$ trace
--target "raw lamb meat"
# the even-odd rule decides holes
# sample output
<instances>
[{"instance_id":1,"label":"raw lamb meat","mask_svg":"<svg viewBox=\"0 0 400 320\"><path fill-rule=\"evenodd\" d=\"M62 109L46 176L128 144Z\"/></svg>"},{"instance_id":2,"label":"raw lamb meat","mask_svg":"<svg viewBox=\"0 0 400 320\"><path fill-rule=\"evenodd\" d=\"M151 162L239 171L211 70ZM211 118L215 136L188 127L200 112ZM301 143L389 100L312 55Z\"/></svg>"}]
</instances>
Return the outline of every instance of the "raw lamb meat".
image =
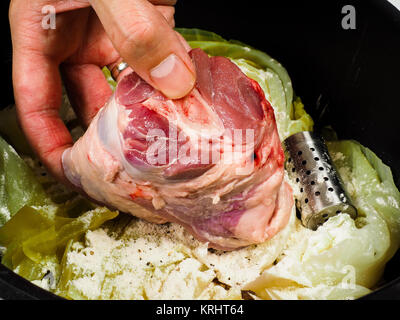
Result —
<instances>
[{"instance_id":1,"label":"raw lamb meat","mask_svg":"<svg viewBox=\"0 0 400 320\"><path fill-rule=\"evenodd\" d=\"M168 99L133 72L125 76L119 83L113 96L95 117L85 135L63 154L63 164L66 175L72 183L81 188L92 198L122 211L155 223L176 222L182 225L198 239L208 242L210 247L226 250L231 250L252 244L261 243L272 237L287 224L293 204L292 190L284 180L284 155L278 134L273 110L258 83L247 77L235 64L225 57L210 57L200 49L193 49L190 54L196 68L197 80L195 87L186 97L176 100Z\"/></svg>"}]
</instances>

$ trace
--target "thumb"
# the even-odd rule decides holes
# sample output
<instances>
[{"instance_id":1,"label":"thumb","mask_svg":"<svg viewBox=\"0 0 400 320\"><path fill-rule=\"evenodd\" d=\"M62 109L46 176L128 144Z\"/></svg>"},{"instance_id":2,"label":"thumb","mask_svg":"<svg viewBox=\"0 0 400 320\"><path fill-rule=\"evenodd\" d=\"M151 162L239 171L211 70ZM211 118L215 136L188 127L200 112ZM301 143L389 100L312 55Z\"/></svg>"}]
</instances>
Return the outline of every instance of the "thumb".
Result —
<instances>
[{"instance_id":1,"label":"thumb","mask_svg":"<svg viewBox=\"0 0 400 320\"><path fill-rule=\"evenodd\" d=\"M168 97L174 99L181 98L191 91L195 82L195 70L191 60L182 42L163 16L148 0L91 0L92 5L115 47L122 57L143 79L162 92Z\"/></svg>"}]
</instances>

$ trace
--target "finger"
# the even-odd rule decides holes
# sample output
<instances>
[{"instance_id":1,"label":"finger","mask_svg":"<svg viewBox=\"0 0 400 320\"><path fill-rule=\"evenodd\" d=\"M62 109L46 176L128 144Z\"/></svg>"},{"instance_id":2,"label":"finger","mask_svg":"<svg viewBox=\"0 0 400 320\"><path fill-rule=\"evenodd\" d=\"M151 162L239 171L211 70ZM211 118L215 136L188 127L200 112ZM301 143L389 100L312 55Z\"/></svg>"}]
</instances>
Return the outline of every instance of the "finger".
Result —
<instances>
[{"instance_id":1,"label":"finger","mask_svg":"<svg viewBox=\"0 0 400 320\"><path fill-rule=\"evenodd\" d=\"M150 0L148 1L155 5L161 5L170 6L174 6L176 4L177 0Z\"/></svg>"},{"instance_id":2,"label":"finger","mask_svg":"<svg viewBox=\"0 0 400 320\"><path fill-rule=\"evenodd\" d=\"M181 43L187 52L188 52L193 49L191 47L185 39L180 33L176 32L177 37L178 37L181 42Z\"/></svg>"},{"instance_id":3,"label":"finger","mask_svg":"<svg viewBox=\"0 0 400 320\"><path fill-rule=\"evenodd\" d=\"M175 8L171 6L155 6L156 9L161 13L168 23L171 28L174 28L175 26L174 13L175 15Z\"/></svg>"},{"instance_id":4,"label":"finger","mask_svg":"<svg viewBox=\"0 0 400 320\"><path fill-rule=\"evenodd\" d=\"M146 0L91 0L92 4L107 33L122 57L142 78L169 97L174 99L182 97L192 90L195 82L195 71L191 60L180 40L161 13L150 3Z\"/></svg>"},{"instance_id":5,"label":"finger","mask_svg":"<svg viewBox=\"0 0 400 320\"><path fill-rule=\"evenodd\" d=\"M112 63L108 65L107 66L107 67L110 71L113 78L116 82L119 82L122 77L132 72L134 70L129 66L124 69L125 70L119 71L118 69L119 63L120 65L123 61L122 57L121 59L120 57L119 59Z\"/></svg>"},{"instance_id":6,"label":"finger","mask_svg":"<svg viewBox=\"0 0 400 320\"><path fill-rule=\"evenodd\" d=\"M14 50L13 55L13 79L14 93L18 116L22 128L29 142L43 163L56 178L66 181L62 168L61 157L64 150L72 145L72 139L69 132L62 121L59 116L59 109L61 102L61 81L57 64L51 61L37 53L21 50Z\"/></svg>"},{"instance_id":7,"label":"finger","mask_svg":"<svg viewBox=\"0 0 400 320\"><path fill-rule=\"evenodd\" d=\"M104 106L112 94L112 91L102 71L98 66L93 64L75 65L66 64L62 66L62 72L69 99L78 117L86 128L98 112L100 108Z\"/></svg>"}]
</instances>

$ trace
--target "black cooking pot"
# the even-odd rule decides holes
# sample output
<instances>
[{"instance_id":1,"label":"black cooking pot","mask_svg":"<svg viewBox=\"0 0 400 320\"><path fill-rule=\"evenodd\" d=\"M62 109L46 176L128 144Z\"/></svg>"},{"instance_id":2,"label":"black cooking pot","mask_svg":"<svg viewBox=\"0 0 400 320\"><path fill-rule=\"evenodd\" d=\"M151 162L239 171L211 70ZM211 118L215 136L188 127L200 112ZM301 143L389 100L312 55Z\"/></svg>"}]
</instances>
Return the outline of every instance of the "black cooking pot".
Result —
<instances>
[{"instance_id":1,"label":"black cooking pot","mask_svg":"<svg viewBox=\"0 0 400 320\"><path fill-rule=\"evenodd\" d=\"M398 128L400 124L399 80L400 70L400 12L386 1L382 0L338 1L339 0L277 1L270 0L258 1L242 1L237 4L233 1L185 1L181 0L176 7L176 25L182 27L196 27L216 32L226 38L237 39L268 53L280 61L287 69L292 79L295 91L302 99L318 126L332 125L341 139L355 139L371 149L387 164L392 168L396 184L400 188L400 137ZM58 297L37 287L18 276L0 264L0 297L6 299L53 299ZM400 255L398 252L387 265L384 275L384 284L363 299L400 299ZM11 43L7 31L2 40L2 71L8 71L8 80L2 88L4 106L13 101L11 81ZM352 5L356 11L356 29L343 29L342 20L345 16L341 9L346 5ZM7 8L0 13L4 15L2 21L6 21ZM5 25L2 30L8 30Z\"/></svg>"}]
</instances>

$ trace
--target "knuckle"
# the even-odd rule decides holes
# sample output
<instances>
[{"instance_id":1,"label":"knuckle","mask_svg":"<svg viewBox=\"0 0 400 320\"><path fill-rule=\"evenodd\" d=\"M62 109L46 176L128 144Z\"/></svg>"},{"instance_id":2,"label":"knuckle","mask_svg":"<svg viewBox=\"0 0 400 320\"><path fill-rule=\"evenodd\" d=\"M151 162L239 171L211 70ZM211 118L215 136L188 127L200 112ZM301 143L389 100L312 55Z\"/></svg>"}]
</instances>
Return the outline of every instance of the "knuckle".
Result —
<instances>
[{"instance_id":1,"label":"knuckle","mask_svg":"<svg viewBox=\"0 0 400 320\"><path fill-rule=\"evenodd\" d=\"M155 5L165 5L172 6L176 5L177 1L178 0L150 0L151 3Z\"/></svg>"},{"instance_id":2,"label":"knuckle","mask_svg":"<svg viewBox=\"0 0 400 320\"><path fill-rule=\"evenodd\" d=\"M157 31L155 26L149 21L142 22L133 24L127 31L121 47L122 52L128 55L131 55L133 51L135 56L142 56L148 52L157 45L156 41L157 37Z\"/></svg>"},{"instance_id":3,"label":"knuckle","mask_svg":"<svg viewBox=\"0 0 400 320\"><path fill-rule=\"evenodd\" d=\"M10 22L13 22L18 12L17 7L17 0L11 0L11 1L9 6L8 15Z\"/></svg>"},{"instance_id":4,"label":"knuckle","mask_svg":"<svg viewBox=\"0 0 400 320\"><path fill-rule=\"evenodd\" d=\"M165 19L169 26L173 28L175 24L174 17L175 12L175 8L171 6L156 6L156 8L163 18Z\"/></svg>"},{"instance_id":5,"label":"knuckle","mask_svg":"<svg viewBox=\"0 0 400 320\"><path fill-rule=\"evenodd\" d=\"M168 7L167 11L166 9L166 14L164 15L167 21L172 28L174 27L175 23L174 17L175 11L174 7Z\"/></svg>"},{"instance_id":6,"label":"knuckle","mask_svg":"<svg viewBox=\"0 0 400 320\"><path fill-rule=\"evenodd\" d=\"M171 28L175 28L175 22L174 18L173 18L168 21L168 22Z\"/></svg>"}]
</instances>

